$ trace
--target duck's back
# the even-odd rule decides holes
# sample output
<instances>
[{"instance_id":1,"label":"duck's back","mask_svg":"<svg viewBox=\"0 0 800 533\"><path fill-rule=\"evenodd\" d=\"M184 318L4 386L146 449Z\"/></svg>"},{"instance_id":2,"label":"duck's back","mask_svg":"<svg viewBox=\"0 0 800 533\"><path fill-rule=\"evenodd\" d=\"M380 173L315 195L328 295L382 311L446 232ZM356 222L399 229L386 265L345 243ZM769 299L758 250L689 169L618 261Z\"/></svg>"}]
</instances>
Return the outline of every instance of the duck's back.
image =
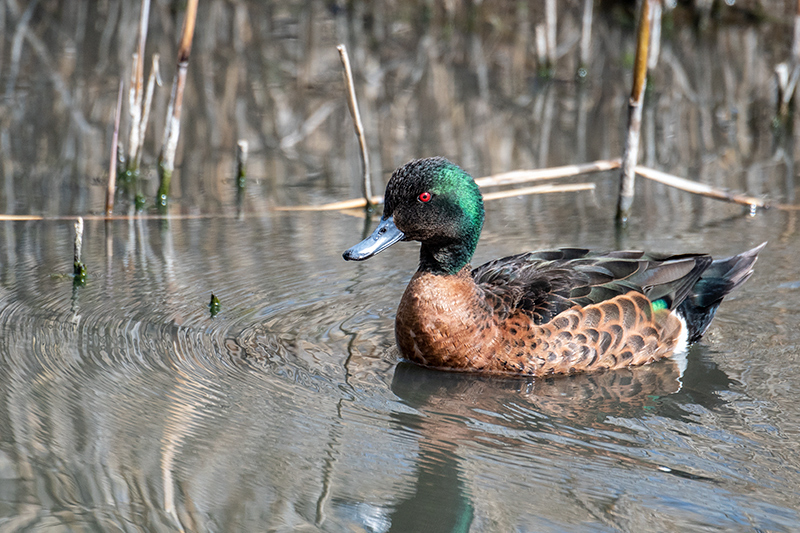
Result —
<instances>
[{"instance_id":1,"label":"duck's back","mask_svg":"<svg viewBox=\"0 0 800 533\"><path fill-rule=\"evenodd\" d=\"M690 293L693 287L712 262L712 258L706 254L658 255L635 251L602 252L576 248L560 249L534 252L501 258L475 268L472 272L473 281L484 291L487 299L493 302L499 316L504 317L521 312L528 314L536 325L546 324L561 313L576 306L583 307L599 304L629 293L642 293L659 308L675 309Z\"/></svg>"}]
</instances>

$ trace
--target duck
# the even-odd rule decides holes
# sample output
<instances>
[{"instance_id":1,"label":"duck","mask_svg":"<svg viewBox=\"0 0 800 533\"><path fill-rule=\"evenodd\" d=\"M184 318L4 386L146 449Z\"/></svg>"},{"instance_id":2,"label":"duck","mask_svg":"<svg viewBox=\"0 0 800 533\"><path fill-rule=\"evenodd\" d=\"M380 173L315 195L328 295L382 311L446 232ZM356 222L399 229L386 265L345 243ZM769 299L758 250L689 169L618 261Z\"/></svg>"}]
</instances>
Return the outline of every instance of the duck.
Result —
<instances>
[{"instance_id":1,"label":"duck","mask_svg":"<svg viewBox=\"0 0 800 533\"><path fill-rule=\"evenodd\" d=\"M539 377L608 370L643 365L682 354L705 334L723 298L746 281L753 274L753 267L766 242L738 255L718 260L705 253L661 254L633 250L605 251L569 247L510 255L473 268L469 265L479 240L485 216L482 194L472 177L463 169L443 157L415 159L395 170L387 183L381 220L371 235L342 254L346 261L364 261L400 241L420 241L419 264L401 298L395 318L395 340L402 358L429 368L490 374L512 374Z\"/></svg>"}]
</instances>

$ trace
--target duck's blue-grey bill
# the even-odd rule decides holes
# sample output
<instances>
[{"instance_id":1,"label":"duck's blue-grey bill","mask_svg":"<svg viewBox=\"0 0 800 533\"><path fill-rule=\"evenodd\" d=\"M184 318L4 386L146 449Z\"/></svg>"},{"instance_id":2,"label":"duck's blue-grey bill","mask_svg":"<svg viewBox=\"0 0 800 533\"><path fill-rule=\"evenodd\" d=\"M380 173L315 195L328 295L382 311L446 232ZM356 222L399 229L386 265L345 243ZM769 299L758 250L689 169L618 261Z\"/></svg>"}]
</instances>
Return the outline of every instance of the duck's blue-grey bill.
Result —
<instances>
[{"instance_id":1,"label":"duck's blue-grey bill","mask_svg":"<svg viewBox=\"0 0 800 533\"><path fill-rule=\"evenodd\" d=\"M361 242L350 248L343 253L343 259L350 261L359 261L367 259L380 252L404 238L404 234L395 225L391 215L388 219L383 219L371 235Z\"/></svg>"}]
</instances>

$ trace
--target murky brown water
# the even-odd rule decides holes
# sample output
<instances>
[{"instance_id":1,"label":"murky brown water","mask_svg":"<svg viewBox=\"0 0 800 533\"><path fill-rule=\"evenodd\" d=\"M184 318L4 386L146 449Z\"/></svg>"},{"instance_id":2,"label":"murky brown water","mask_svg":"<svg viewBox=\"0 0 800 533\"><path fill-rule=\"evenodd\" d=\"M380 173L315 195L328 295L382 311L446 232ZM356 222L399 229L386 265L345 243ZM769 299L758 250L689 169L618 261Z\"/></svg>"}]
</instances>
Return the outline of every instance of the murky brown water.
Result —
<instances>
[{"instance_id":1,"label":"murky brown water","mask_svg":"<svg viewBox=\"0 0 800 533\"><path fill-rule=\"evenodd\" d=\"M724 303L706 339L691 350L683 375L669 362L631 370L557 380L493 379L429 371L398 361L392 331L395 307L416 263L416 244L399 244L367 263L344 263L340 252L361 238L366 225L359 213L286 213L272 206L342 200L359 194L359 158L343 93L336 43L349 43L379 191L394 166L414 157L442 154L477 175L618 156L622 144L632 36L615 9L595 19L593 61L586 85L574 84L581 10L577 2L560 5L559 43L564 45L553 83L536 80L535 31L540 9L482 4L472 19L468 9L355 3L353 9L313 2L281 7L254 2L203 2L199 15L171 213L212 218L87 220L83 258L90 272L84 288L72 285L72 216L101 212L117 82L129 66L138 14L136 3L75 1L6 4L0 66L1 212L68 217L62 220L0 222L0 525L4 530L209 531L794 531L800 522L800 412L792 392L800 386L800 240L795 212L769 211L751 216L741 207L700 199L640 180L631 232L618 239L612 225L616 173L591 176L597 191L491 201L474 264L511 253L558 245L710 252L723 257L769 240L751 280ZM778 20L752 27L737 17L698 35L677 13L666 33L645 112L642 157L644 164L704 182L788 202L794 199L795 138L773 127L772 67L788 56L790 28ZM155 3L149 49L161 52L165 80L170 80L175 28L181 25L166 5ZM243 217L237 217L232 157L239 137L252 145ZM145 165L151 169L168 91L158 91ZM139 191L152 200L157 185L148 171ZM221 312L212 319L207 306L212 292L221 299ZM129 211L127 199L119 198L118 212Z\"/></svg>"}]
</instances>

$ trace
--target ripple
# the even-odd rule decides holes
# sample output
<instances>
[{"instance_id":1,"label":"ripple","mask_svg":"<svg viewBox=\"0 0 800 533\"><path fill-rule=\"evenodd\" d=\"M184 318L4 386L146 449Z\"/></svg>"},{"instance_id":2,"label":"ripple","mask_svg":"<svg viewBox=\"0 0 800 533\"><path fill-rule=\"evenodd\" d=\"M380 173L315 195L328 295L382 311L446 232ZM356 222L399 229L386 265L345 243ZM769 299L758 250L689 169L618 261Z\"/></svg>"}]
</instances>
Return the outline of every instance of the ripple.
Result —
<instances>
[{"instance_id":1,"label":"ripple","mask_svg":"<svg viewBox=\"0 0 800 533\"><path fill-rule=\"evenodd\" d=\"M393 337L393 313L409 274L400 266L333 265L340 243L297 242L285 234L265 235L290 219L242 224L182 222L167 228L143 222L111 227L112 253L88 240L89 283L76 289L63 274L69 249L41 250L4 272L0 289L0 401L4 432L0 452L9 453L9 475L16 490L24 491L30 478L62 507L89 505L110 522L151 523L153 530L175 522L174 513L187 513L188 499L199 509L273 508L284 500L299 509L296 523L315 524L320 511L343 521L377 519L405 504L418 508L424 498L448 498L459 508L474 495L473 505L509 485L498 508L504 515L537 502L564 498L564 487L572 487L580 508L599 516L642 490L655 494L691 494L692 501L711 502L730 494L749 509L764 511L763 501L789 501L777 493L797 479L790 470L771 476L764 471L787 465L788 459L751 452L766 440L739 434L759 430L777 416L770 407L741 393L723 394L736 386L704 351L693 353L683 377L668 363L615 372L541 381L444 373L399 363ZM682 503L638 498L635 503L644 509L675 514ZM211 292L221 297L221 312L212 318L207 306ZM761 500L742 502L739 484Z\"/></svg>"}]
</instances>

